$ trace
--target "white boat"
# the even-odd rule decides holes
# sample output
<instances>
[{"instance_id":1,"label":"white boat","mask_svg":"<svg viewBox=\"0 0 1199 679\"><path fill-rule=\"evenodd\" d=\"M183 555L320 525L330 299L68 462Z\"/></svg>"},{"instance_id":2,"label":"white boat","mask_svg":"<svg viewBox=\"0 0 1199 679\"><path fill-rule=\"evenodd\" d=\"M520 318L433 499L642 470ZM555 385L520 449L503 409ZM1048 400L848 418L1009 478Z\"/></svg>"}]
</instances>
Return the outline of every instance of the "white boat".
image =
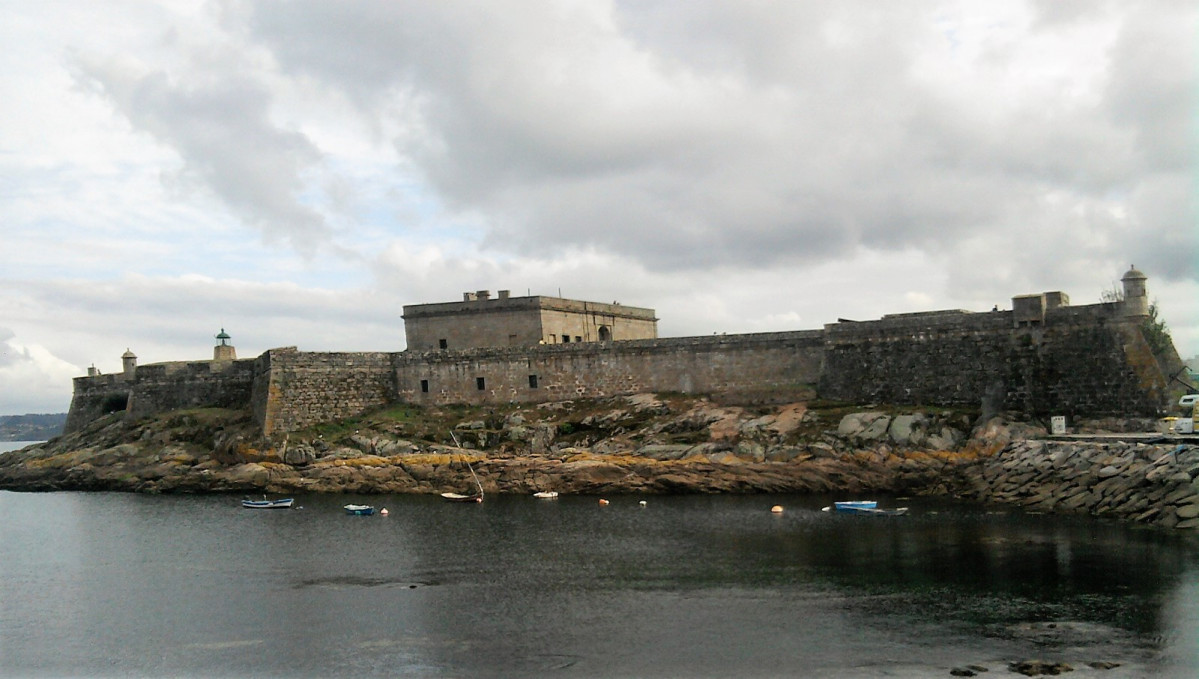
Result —
<instances>
[{"instance_id":1,"label":"white boat","mask_svg":"<svg viewBox=\"0 0 1199 679\"><path fill-rule=\"evenodd\" d=\"M375 510L373 506L366 505L346 504L343 508L348 514L355 515L373 515Z\"/></svg>"},{"instance_id":2,"label":"white boat","mask_svg":"<svg viewBox=\"0 0 1199 679\"><path fill-rule=\"evenodd\" d=\"M291 498L273 499L253 500L246 498L242 500L242 508L292 508L294 500Z\"/></svg>"},{"instance_id":3,"label":"white boat","mask_svg":"<svg viewBox=\"0 0 1199 679\"><path fill-rule=\"evenodd\" d=\"M440 494L443 499L453 502L474 502L479 503L483 502L484 492L481 483L478 478L469 462L467 464L476 484L477 492L472 494L463 494L452 492L444 492Z\"/></svg>"},{"instance_id":4,"label":"white boat","mask_svg":"<svg viewBox=\"0 0 1199 679\"><path fill-rule=\"evenodd\" d=\"M482 502L483 498L482 493L469 495L451 492L445 492L440 494L443 499L453 502Z\"/></svg>"},{"instance_id":5,"label":"white boat","mask_svg":"<svg viewBox=\"0 0 1199 679\"><path fill-rule=\"evenodd\" d=\"M559 494L555 491L541 491L533 494L533 498L544 499L557 499Z\"/></svg>"}]
</instances>

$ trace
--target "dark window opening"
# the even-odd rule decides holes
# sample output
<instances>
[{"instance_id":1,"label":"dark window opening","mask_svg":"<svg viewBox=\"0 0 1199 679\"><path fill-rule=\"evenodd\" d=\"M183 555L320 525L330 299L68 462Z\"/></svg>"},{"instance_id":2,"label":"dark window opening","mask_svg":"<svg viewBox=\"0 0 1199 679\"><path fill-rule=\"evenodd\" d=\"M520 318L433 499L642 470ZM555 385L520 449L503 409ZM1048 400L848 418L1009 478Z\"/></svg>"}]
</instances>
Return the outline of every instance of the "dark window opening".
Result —
<instances>
[{"instance_id":1,"label":"dark window opening","mask_svg":"<svg viewBox=\"0 0 1199 679\"><path fill-rule=\"evenodd\" d=\"M485 390L485 381L484 377L477 377L476 380L477 390Z\"/></svg>"},{"instance_id":2,"label":"dark window opening","mask_svg":"<svg viewBox=\"0 0 1199 679\"><path fill-rule=\"evenodd\" d=\"M429 381L426 379L420 381L421 393L429 393Z\"/></svg>"},{"instance_id":3,"label":"dark window opening","mask_svg":"<svg viewBox=\"0 0 1199 679\"><path fill-rule=\"evenodd\" d=\"M528 378L529 387L534 389L538 387L538 375L529 375Z\"/></svg>"},{"instance_id":4,"label":"dark window opening","mask_svg":"<svg viewBox=\"0 0 1199 679\"><path fill-rule=\"evenodd\" d=\"M599 331L599 341L604 342L611 341L611 330L606 326L600 326Z\"/></svg>"},{"instance_id":5,"label":"dark window opening","mask_svg":"<svg viewBox=\"0 0 1199 679\"><path fill-rule=\"evenodd\" d=\"M571 341L571 337L568 335L563 335L562 337L563 343L568 343Z\"/></svg>"},{"instance_id":6,"label":"dark window opening","mask_svg":"<svg viewBox=\"0 0 1199 679\"><path fill-rule=\"evenodd\" d=\"M447 339L442 338L444 339L439 339L439 348L442 349L446 349L448 348L448 344Z\"/></svg>"},{"instance_id":7,"label":"dark window opening","mask_svg":"<svg viewBox=\"0 0 1199 679\"><path fill-rule=\"evenodd\" d=\"M582 342L582 337L580 336L576 336L575 339L576 342Z\"/></svg>"}]
</instances>

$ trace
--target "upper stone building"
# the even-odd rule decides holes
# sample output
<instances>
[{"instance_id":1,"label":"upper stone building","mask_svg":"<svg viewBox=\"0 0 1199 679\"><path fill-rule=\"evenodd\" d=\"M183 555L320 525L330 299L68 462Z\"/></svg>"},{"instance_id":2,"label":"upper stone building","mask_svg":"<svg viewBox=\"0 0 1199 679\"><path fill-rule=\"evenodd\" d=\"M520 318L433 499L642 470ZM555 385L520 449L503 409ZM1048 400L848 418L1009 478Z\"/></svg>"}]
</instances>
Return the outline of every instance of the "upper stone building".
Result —
<instances>
[{"instance_id":1,"label":"upper stone building","mask_svg":"<svg viewBox=\"0 0 1199 679\"><path fill-rule=\"evenodd\" d=\"M403 311L407 350L416 352L506 347L524 347L545 344L583 343L657 338L657 320L653 309L541 296L511 297L508 290L500 290L494 299L488 290L464 293L462 302L405 305Z\"/></svg>"}]
</instances>

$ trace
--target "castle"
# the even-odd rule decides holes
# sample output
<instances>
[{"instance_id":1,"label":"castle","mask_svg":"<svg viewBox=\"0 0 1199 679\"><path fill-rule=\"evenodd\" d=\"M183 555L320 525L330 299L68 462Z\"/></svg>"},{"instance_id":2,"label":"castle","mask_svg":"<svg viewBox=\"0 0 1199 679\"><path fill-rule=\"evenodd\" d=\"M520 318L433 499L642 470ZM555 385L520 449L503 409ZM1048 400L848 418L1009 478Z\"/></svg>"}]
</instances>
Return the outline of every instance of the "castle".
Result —
<instances>
[{"instance_id":1,"label":"castle","mask_svg":"<svg viewBox=\"0 0 1199 679\"><path fill-rule=\"evenodd\" d=\"M77 377L65 430L74 432L104 414L122 410L131 419L175 409L202 407L249 408L265 436L281 434L398 403L439 404L531 403L649 392L696 393L743 404L812 399L917 406L977 407L984 411L1018 411L1037 416L1154 416L1184 387L1174 379L1184 365L1172 346L1154 351L1142 331L1150 315L1145 275L1133 267L1123 277L1123 300L1071 307L1065 293L1050 292L1012 297L1012 309L977 312L958 310L888 315L873 321L838 321L818 330L670 338L659 338L654 310L541 296L513 297L506 291L464 293L463 301L405 306L403 312L408 350L400 352L300 352L294 347L271 349L252 359L238 359L222 328L212 360L138 365L132 351L125 352L121 374Z\"/></svg>"}]
</instances>

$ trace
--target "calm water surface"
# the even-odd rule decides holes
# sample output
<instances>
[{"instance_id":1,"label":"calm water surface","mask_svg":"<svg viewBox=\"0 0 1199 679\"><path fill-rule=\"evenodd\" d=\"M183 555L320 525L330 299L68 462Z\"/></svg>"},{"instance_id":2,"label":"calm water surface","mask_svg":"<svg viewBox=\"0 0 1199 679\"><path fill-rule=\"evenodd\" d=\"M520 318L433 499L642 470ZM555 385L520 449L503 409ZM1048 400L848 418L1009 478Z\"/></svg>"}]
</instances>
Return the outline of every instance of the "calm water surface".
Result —
<instances>
[{"instance_id":1,"label":"calm water surface","mask_svg":"<svg viewBox=\"0 0 1199 679\"><path fill-rule=\"evenodd\" d=\"M297 510L243 510L237 496L145 496L113 493L0 493L0 673L5 676L412 677L536 676L593 677L948 677L949 668L977 663L1005 676L1007 663L1034 657L1074 664L1074 677L1199 677L1199 545L1194 537L1093 521L1004 513L912 500L908 517L872 518L830 515L818 510L831 499L808 496L616 497L604 508L592 496L540 501L527 497L491 497L482 505L446 503L429 497L299 496ZM340 506L362 501L389 509L389 516L351 517ZM1088 668L1091 660L1122 663L1109 672ZM787 507L781 516L768 511L774 503Z\"/></svg>"}]
</instances>

